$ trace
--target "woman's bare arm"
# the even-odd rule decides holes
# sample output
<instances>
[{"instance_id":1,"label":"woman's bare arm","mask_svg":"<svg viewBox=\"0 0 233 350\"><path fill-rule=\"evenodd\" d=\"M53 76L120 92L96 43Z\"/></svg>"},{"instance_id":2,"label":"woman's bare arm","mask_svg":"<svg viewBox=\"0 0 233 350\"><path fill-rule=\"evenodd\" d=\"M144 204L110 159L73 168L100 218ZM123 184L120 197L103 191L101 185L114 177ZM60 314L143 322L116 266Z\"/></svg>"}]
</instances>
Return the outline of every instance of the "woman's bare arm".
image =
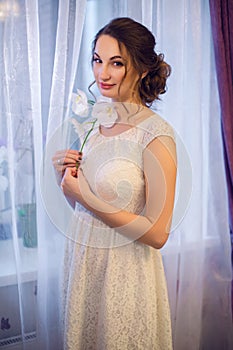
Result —
<instances>
[{"instance_id":1,"label":"woman's bare arm","mask_svg":"<svg viewBox=\"0 0 233 350\"><path fill-rule=\"evenodd\" d=\"M168 238L171 222L174 203L176 178L176 149L174 141L170 137L164 136L160 136L153 140L146 149L143 156L144 164L144 173L146 185L146 206L143 215L138 215L116 208L100 199L91 191L86 180L81 172L78 177L79 182L72 175L72 170L67 167L61 186L65 195L71 197L96 215L105 223L109 226L114 228L120 233L134 240L134 239L158 249L164 245Z\"/></svg>"}]
</instances>

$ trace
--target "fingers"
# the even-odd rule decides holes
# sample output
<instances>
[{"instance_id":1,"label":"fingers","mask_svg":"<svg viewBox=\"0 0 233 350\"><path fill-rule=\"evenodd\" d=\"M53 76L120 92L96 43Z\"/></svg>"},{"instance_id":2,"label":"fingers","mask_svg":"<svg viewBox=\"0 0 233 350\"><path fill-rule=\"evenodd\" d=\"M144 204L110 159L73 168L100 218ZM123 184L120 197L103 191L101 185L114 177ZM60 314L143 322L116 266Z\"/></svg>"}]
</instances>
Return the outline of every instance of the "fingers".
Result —
<instances>
[{"instance_id":1,"label":"fingers","mask_svg":"<svg viewBox=\"0 0 233 350\"><path fill-rule=\"evenodd\" d=\"M81 152L74 150L60 150L55 153L52 159L53 166L55 170L57 181L59 185L61 181L67 168L74 168L72 171L72 175L73 177L77 177L77 170L81 162L82 158L82 152Z\"/></svg>"},{"instance_id":2,"label":"fingers","mask_svg":"<svg viewBox=\"0 0 233 350\"><path fill-rule=\"evenodd\" d=\"M82 159L82 152L77 151L73 150L64 150L56 152L52 159L53 165L57 172L61 173L60 174L64 173L65 169L68 167L74 167L80 164Z\"/></svg>"},{"instance_id":3,"label":"fingers","mask_svg":"<svg viewBox=\"0 0 233 350\"><path fill-rule=\"evenodd\" d=\"M78 171L77 168L71 168L71 176L76 177L76 179L78 175Z\"/></svg>"},{"instance_id":4,"label":"fingers","mask_svg":"<svg viewBox=\"0 0 233 350\"><path fill-rule=\"evenodd\" d=\"M73 192L72 187L74 183L73 182L73 178L77 178L77 174L78 172L76 168L75 167L73 168L66 168L65 172L60 184L60 187L64 194L67 195L72 196L73 194ZM75 180L75 186L77 186L77 180Z\"/></svg>"},{"instance_id":5,"label":"fingers","mask_svg":"<svg viewBox=\"0 0 233 350\"><path fill-rule=\"evenodd\" d=\"M75 166L77 162L81 162L82 158L82 152L81 152L74 150L64 150L56 152L52 159L54 167L71 167Z\"/></svg>"}]
</instances>

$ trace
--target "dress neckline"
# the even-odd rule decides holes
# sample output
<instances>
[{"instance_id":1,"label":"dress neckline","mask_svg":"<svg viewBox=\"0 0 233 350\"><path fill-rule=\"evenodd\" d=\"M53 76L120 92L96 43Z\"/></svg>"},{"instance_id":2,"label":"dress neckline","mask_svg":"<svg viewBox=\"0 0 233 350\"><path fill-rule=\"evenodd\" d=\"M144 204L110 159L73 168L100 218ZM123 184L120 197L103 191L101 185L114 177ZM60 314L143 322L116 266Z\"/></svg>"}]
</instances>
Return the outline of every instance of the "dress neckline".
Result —
<instances>
[{"instance_id":1,"label":"dress neckline","mask_svg":"<svg viewBox=\"0 0 233 350\"><path fill-rule=\"evenodd\" d=\"M148 121L154 117L158 115L157 114L153 112L153 114L149 116L140 122L135 125L134 125L126 130L123 131L115 135L112 135L108 136L103 134L100 130L100 125L98 128L98 134L103 138L116 138L131 131L132 130L136 129L137 128L141 125Z\"/></svg>"}]
</instances>

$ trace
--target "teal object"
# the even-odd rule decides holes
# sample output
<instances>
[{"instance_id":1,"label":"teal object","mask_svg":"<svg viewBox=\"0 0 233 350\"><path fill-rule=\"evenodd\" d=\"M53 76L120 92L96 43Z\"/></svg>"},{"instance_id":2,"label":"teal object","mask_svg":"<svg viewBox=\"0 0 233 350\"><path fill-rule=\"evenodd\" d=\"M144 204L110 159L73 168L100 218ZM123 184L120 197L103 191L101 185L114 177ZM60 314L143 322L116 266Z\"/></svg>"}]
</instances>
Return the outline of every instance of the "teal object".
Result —
<instances>
[{"instance_id":1,"label":"teal object","mask_svg":"<svg viewBox=\"0 0 233 350\"><path fill-rule=\"evenodd\" d=\"M23 245L28 248L33 248L37 247L37 229L36 208L36 204L34 203L27 203L29 204L24 204L20 205L18 212L20 229L22 235L23 241Z\"/></svg>"}]
</instances>

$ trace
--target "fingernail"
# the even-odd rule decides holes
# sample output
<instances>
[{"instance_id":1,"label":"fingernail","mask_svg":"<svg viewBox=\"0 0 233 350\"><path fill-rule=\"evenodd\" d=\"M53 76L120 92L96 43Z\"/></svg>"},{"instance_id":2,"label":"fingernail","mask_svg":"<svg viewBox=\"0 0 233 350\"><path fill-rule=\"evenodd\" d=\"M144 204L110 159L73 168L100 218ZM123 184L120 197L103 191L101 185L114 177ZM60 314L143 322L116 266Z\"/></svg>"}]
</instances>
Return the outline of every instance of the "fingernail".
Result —
<instances>
[{"instance_id":1,"label":"fingernail","mask_svg":"<svg viewBox=\"0 0 233 350\"><path fill-rule=\"evenodd\" d=\"M82 153L83 152L79 151L79 155L82 155Z\"/></svg>"},{"instance_id":2,"label":"fingernail","mask_svg":"<svg viewBox=\"0 0 233 350\"><path fill-rule=\"evenodd\" d=\"M78 160L82 160L82 157L78 157Z\"/></svg>"}]
</instances>

